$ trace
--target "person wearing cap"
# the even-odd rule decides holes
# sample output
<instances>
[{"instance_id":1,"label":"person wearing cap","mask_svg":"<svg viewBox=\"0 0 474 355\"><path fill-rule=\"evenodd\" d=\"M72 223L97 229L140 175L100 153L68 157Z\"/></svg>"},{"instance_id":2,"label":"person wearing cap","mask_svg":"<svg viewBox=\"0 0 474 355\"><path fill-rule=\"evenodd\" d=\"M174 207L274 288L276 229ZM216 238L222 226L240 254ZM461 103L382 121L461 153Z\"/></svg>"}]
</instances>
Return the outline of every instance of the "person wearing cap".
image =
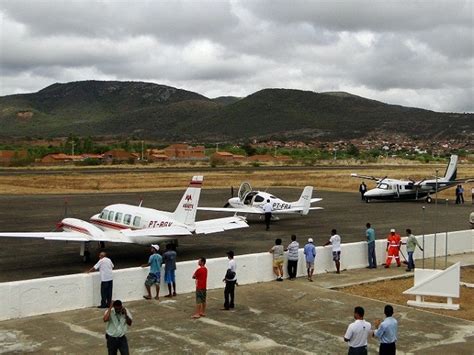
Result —
<instances>
[{"instance_id":1,"label":"person wearing cap","mask_svg":"<svg viewBox=\"0 0 474 355\"><path fill-rule=\"evenodd\" d=\"M386 246L387 257L385 265L385 268L389 268L393 258L394 257L398 267L402 266L401 265L399 254L399 252L401 245L401 239L400 235L396 233L396 230L392 228L390 231L390 233L387 238L387 248Z\"/></svg>"},{"instance_id":2,"label":"person wearing cap","mask_svg":"<svg viewBox=\"0 0 474 355\"><path fill-rule=\"evenodd\" d=\"M234 299L235 293L235 286L237 281L237 277L236 273L237 267L236 262L234 259L234 251L230 250L227 254L229 260L228 262L228 266L223 282L225 282L224 297L224 306L221 310L229 310L235 307Z\"/></svg>"},{"instance_id":3,"label":"person wearing cap","mask_svg":"<svg viewBox=\"0 0 474 355\"><path fill-rule=\"evenodd\" d=\"M316 254L316 249L313 243L313 239L312 238L308 238L308 242L304 247L304 253L306 261L307 275L309 282L313 282L312 276L314 271L314 265Z\"/></svg>"},{"instance_id":4,"label":"person wearing cap","mask_svg":"<svg viewBox=\"0 0 474 355\"><path fill-rule=\"evenodd\" d=\"M105 252L101 251L99 255L99 260L92 268L87 271L87 273L98 271L100 272L101 284L101 303L97 308L108 308L110 305L112 300L113 280L113 271L114 265L111 260L107 257Z\"/></svg>"},{"instance_id":5,"label":"person wearing cap","mask_svg":"<svg viewBox=\"0 0 474 355\"><path fill-rule=\"evenodd\" d=\"M148 294L143 296L144 298L148 300L152 299L151 288L152 284L156 286L156 295L155 299L159 301L159 295L161 274L162 256L158 253L159 249L159 245L153 244L151 246L151 254L149 258L148 263L141 265L141 268L150 267L149 273L145 282L145 286L147 290Z\"/></svg>"}]
</instances>

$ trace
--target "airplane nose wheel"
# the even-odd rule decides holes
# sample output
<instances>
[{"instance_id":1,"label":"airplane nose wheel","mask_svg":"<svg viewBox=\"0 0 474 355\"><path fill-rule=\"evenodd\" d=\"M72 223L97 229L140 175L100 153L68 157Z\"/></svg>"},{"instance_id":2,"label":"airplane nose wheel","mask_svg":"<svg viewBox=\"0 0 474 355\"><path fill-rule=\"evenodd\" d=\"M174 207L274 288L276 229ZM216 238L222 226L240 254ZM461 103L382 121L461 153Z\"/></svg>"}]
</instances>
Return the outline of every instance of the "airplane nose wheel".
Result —
<instances>
[{"instance_id":1,"label":"airplane nose wheel","mask_svg":"<svg viewBox=\"0 0 474 355\"><path fill-rule=\"evenodd\" d=\"M426 201L428 204L432 203L432 198L428 196L426 199Z\"/></svg>"}]
</instances>

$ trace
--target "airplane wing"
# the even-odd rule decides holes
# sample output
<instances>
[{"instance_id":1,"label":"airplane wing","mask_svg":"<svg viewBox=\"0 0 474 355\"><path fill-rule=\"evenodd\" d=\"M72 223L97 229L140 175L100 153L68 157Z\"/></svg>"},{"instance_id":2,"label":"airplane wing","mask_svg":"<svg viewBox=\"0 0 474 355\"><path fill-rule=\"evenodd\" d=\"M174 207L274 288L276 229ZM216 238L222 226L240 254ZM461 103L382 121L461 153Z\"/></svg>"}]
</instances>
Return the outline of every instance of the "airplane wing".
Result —
<instances>
[{"instance_id":1,"label":"airplane wing","mask_svg":"<svg viewBox=\"0 0 474 355\"><path fill-rule=\"evenodd\" d=\"M243 228L247 228L248 226L244 217L238 216L232 216L234 217L229 217L213 219L195 222L195 234L207 234L219 232L222 232L226 230L236 229Z\"/></svg>"},{"instance_id":2,"label":"airplane wing","mask_svg":"<svg viewBox=\"0 0 474 355\"><path fill-rule=\"evenodd\" d=\"M310 203L313 203L318 202L324 199L320 198L311 198Z\"/></svg>"},{"instance_id":3,"label":"airplane wing","mask_svg":"<svg viewBox=\"0 0 474 355\"><path fill-rule=\"evenodd\" d=\"M134 230L126 229L128 230L122 230L120 233L129 238L140 237L146 236L147 237L154 237L171 236L190 235L192 234L187 228L179 226L174 227L158 228L150 228Z\"/></svg>"},{"instance_id":4,"label":"airplane wing","mask_svg":"<svg viewBox=\"0 0 474 355\"><path fill-rule=\"evenodd\" d=\"M299 213L304 211L304 207L297 207L295 208L285 209L281 209L273 210L272 213L273 215L284 214L288 214ZM322 207L309 207L309 210L316 210L323 209Z\"/></svg>"},{"instance_id":5,"label":"airplane wing","mask_svg":"<svg viewBox=\"0 0 474 355\"><path fill-rule=\"evenodd\" d=\"M377 178L372 176L360 175L356 173L351 173L351 177L354 177L364 179L372 180L377 181L381 180L381 178Z\"/></svg>"},{"instance_id":6,"label":"airplane wing","mask_svg":"<svg viewBox=\"0 0 474 355\"><path fill-rule=\"evenodd\" d=\"M199 207L196 209L206 211L220 212L237 213L239 213L262 214L264 214L263 210L261 208L251 207L242 208L224 207Z\"/></svg>"},{"instance_id":7,"label":"airplane wing","mask_svg":"<svg viewBox=\"0 0 474 355\"><path fill-rule=\"evenodd\" d=\"M70 241L84 242L91 241L91 237L83 233L77 232L1 232L0 237L23 238L41 238L47 240Z\"/></svg>"}]
</instances>

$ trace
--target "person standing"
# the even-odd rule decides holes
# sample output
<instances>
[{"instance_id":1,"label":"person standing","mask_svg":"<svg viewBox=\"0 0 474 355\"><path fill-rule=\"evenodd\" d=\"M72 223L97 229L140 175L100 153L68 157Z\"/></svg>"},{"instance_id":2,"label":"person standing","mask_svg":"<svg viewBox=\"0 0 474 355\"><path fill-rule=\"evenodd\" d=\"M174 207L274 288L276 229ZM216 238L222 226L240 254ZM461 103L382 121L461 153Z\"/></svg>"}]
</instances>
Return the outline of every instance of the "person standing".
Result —
<instances>
[{"instance_id":1,"label":"person standing","mask_svg":"<svg viewBox=\"0 0 474 355\"><path fill-rule=\"evenodd\" d=\"M299 244L296 240L296 235L293 234L291 237L292 242L288 245L287 249L288 253L288 260L287 269L290 281L295 279L297 275L297 271L299 248Z\"/></svg>"},{"instance_id":2,"label":"person standing","mask_svg":"<svg viewBox=\"0 0 474 355\"><path fill-rule=\"evenodd\" d=\"M348 354L351 355L367 355L367 340L369 335L371 331L371 324L363 319L364 317L364 310L361 306L354 307L354 317L355 321L349 325L344 336L344 341L348 343L349 347Z\"/></svg>"},{"instance_id":3,"label":"person standing","mask_svg":"<svg viewBox=\"0 0 474 355\"><path fill-rule=\"evenodd\" d=\"M283 275L284 253L284 247L280 244L282 244L282 240L278 237L275 241L275 245L269 250L269 253L273 254L273 271L274 273L277 277L276 281L283 281Z\"/></svg>"},{"instance_id":4,"label":"person standing","mask_svg":"<svg viewBox=\"0 0 474 355\"><path fill-rule=\"evenodd\" d=\"M388 237L387 238L387 248L386 246L387 257L386 261L385 268L389 268L393 258L395 258L396 264L397 262L397 267L400 267L401 265L399 254L400 249L401 245L401 238L399 234L392 228Z\"/></svg>"},{"instance_id":5,"label":"person standing","mask_svg":"<svg viewBox=\"0 0 474 355\"><path fill-rule=\"evenodd\" d=\"M364 200L365 198L364 196L367 190L367 188L366 184L362 181L362 182L359 187L359 191L361 195L361 200Z\"/></svg>"},{"instance_id":6,"label":"person standing","mask_svg":"<svg viewBox=\"0 0 474 355\"><path fill-rule=\"evenodd\" d=\"M107 257L105 252L101 251L99 255L99 260L92 268L87 271L87 273L98 271L100 272L101 284L101 303L97 308L108 308L111 304L112 299L113 283L113 271L114 265L111 260Z\"/></svg>"},{"instance_id":7,"label":"person standing","mask_svg":"<svg viewBox=\"0 0 474 355\"><path fill-rule=\"evenodd\" d=\"M198 260L198 269L194 273L192 277L196 282L196 308L195 312L191 317L195 319L205 316L206 305L207 293L207 280L208 270L205 266L206 262L206 258L202 257Z\"/></svg>"},{"instance_id":8,"label":"person standing","mask_svg":"<svg viewBox=\"0 0 474 355\"><path fill-rule=\"evenodd\" d=\"M229 260L227 269L226 274L223 280L225 282L224 297L224 308L221 310L228 310L235 308L234 298L235 300L235 287L237 280L236 269L237 271L237 266L236 262L234 258L234 251L230 250L227 254Z\"/></svg>"},{"instance_id":9,"label":"person standing","mask_svg":"<svg viewBox=\"0 0 474 355\"><path fill-rule=\"evenodd\" d=\"M376 268L377 266L376 260L375 241L376 237L375 236L375 230L372 228L370 223L366 223L366 233L368 249L368 268Z\"/></svg>"},{"instance_id":10,"label":"person standing","mask_svg":"<svg viewBox=\"0 0 474 355\"><path fill-rule=\"evenodd\" d=\"M341 245L341 238L337 233L336 229L331 230L331 236L329 240L324 246L326 246L331 244L332 246L332 250L333 260L335 263L336 269L336 273L339 274L340 272L340 265Z\"/></svg>"},{"instance_id":11,"label":"person standing","mask_svg":"<svg viewBox=\"0 0 474 355\"><path fill-rule=\"evenodd\" d=\"M148 263L141 265L142 268L146 267L150 267L149 273L145 282L145 286L148 294L142 297L148 300L152 299L151 286L156 285L156 295L155 299L159 300L160 283L161 279L161 274L162 256L158 253L159 249L159 245L151 244L151 254L149 258Z\"/></svg>"},{"instance_id":12,"label":"person standing","mask_svg":"<svg viewBox=\"0 0 474 355\"><path fill-rule=\"evenodd\" d=\"M273 208L271 202L270 204L270 199L267 199L267 201L263 206L264 215L265 219L266 229L268 231L270 227L270 220L271 222Z\"/></svg>"},{"instance_id":13,"label":"person standing","mask_svg":"<svg viewBox=\"0 0 474 355\"><path fill-rule=\"evenodd\" d=\"M311 282L313 282L312 276L314 271L314 266L316 254L316 249L313 243L313 239L312 238L308 238L308 242L304 247L304 252L306 263L306 264L308 279Z\"/></svg>"},{"instance_id":14,"label":"person standing","mask_svg":"<svg viewBox=\"0 0 474 355\"><path fill-rule=\"evenodd\" d=\"M381 355L396 355L396 343L397 339L398 325L397 320L393 316L394 311L392 305L386 305L384 308L384 313L386 317L382 323L380 320L375 320L374 323L376 329L373 333L373 336L378 338L380 342L379 353Z\"/></svg>"},{"instance_id":15,"label":"person standing","mask_svg":"<svg viewBox=\"0 0 474 355\"><path fill-rule=\"evenodd\" d=\"M132 326L132 315L130 311L125 308L120 300L115 300L108 308L103 316L103 320L106 324L106 335L108 354L111 355L116 355L119 350L121 355L128 355L129 351L128 342L126 336L128 326Z\"/></svg>"},{"instance_id":16,"label":"person standing","mask_svg":"<svg viewBox=\"0 0 474 355\"><path fill-rule=\"evenodd\" d=\"M413 256L415 250L417 245L419 247L422 252L424 250L418 242L417 239L412 233L411 229L406 229L406 234L408 238L406 244L407 251L408 257L408 266L406 270L408 272L412 271L415 267Z\"/></svg>"},{"instance_id":17,"label":"person standing","mask_svg":"<svg viewBox=\"0 0 474 355\"><path fill-rule=\"evenodd\" d=\"M455 204L460 204L461 202L461 197L460 186L462 186L458 184L456 187L455 191L456 201L455 199Z\"/></svg>"},{"instance_id":18,"label":"person standing","mask_svg":"<svg viewBox=\"0 0 474 355\"><path fill-rule=\"evenodd\" d=\"M175 272L176 268L176 260L177 254L175 250L173 250L173 244L170 243L166 245L166 250L163 255L163 259L165 266L165 275L164 279L167 284L169 293L165 297L169 298L177 295L176 290Z\"/></svg>"},{"instance_id":19,"label":"person standing","mask_svg":"<svg viewBox=\"0 0 474 355\"><path fill-rule=\"evenodd\" d=\"M464 202L464 195L463 197L464 189L462 185L459 185L459 191L460 203L463 204L464 204L465 200Z\"/></svg>"}]
</instances>

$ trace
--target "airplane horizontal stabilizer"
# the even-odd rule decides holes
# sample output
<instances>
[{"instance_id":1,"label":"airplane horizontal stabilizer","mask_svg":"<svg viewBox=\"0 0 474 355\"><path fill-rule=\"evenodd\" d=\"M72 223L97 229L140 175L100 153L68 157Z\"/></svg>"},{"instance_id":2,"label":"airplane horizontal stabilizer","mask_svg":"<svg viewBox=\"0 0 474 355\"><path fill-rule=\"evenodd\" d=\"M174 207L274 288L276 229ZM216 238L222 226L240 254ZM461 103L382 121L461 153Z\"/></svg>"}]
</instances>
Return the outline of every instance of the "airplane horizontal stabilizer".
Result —
<instances>
[{"instance_id":1,"label":"airplane horizontal stabilizer","mask_svg":"<svg viewBox=\"0 0 474 355\"><path fill-rule=\"evenodd\" d=\"M324 199L322 198L311 198L310 203L313 203L318 202Z\"/></svg>"},{"instance_id":2,"label":"airplane horizontal stabilizer","mask_svg":"<svg viewBox=\"0 0 474 355\"><path fill-rule=\"evenodd\" d=\"M195 223L195 234L207 234L225 231L226 230L230 230L235 229L244 228L248 227L245 218L239 216L229 217L213 219L201 221Z\"/></svg>"},{"instance_id":3,"label":"airplane horizontal stabilizer","mask_svg":"<svg viewBox=\"0 0 474 355\"><path fill-rule=\"evenodd\" d=\"M85 234L77 232L9 232L0 232L0 237L23 238L39 238L47 240L56 240L71 241L84 242L91 241L91 237Z\"/></svg>"}]
</instances>

